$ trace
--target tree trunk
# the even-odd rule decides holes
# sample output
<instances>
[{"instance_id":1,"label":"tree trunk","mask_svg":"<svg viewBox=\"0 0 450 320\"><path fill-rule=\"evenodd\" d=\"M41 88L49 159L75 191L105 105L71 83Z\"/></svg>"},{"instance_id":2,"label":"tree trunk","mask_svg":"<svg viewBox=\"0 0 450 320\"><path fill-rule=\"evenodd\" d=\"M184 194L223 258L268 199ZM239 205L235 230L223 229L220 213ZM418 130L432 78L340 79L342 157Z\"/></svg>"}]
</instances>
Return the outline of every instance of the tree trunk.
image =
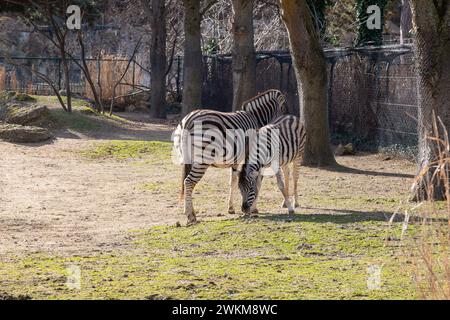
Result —
<instances>
[{"instance_id":1,"label":"tree trunk","mask_svg":"<svg viewBox=\"0 0 450 320\"><path fill-rule=\"evenodd\" d=\"M201 39L200 22L201 24L200 4L200 0L184 0L184 31L185 35L184 46L183 88L182 109L183 116L185 115L193 110L201 107L202 79L202 62Z\"/></svg>"},{"instance_id":2,"label":"tree trunk","mask_svg":"<svg viewBox=\"0 0 450 320\"><path fill-rule=\"evenodd\" d=\"M433 136L433 113L442 120L445 128L450 129L450 109L449 105L450 97L450 0L431 1L427 0L411 0L413 27L416 35L415 42L415 49L416 67L418 74L418 100L419 104L418 113L419 148L418 162L420 171L428 166L439 157L436 143L426 137ZM414 187L414 196L420 200L428 196L425 192L428 187L425 178ZM442 184L438 181L433 181L434 192L432 196L436 199L443 199ZM428 178L435 172L432 167L428 172Z\"/></svg>"},{"instance_id":3,"label":"tree trunk","mask_svg":"<svg viewBox=\"0 0 450 320\"><path fill-rule=\"evenodd\" d=\"M300 103L300 112L301 120L305 128L307 137L305 147L303 161L305 165L315 165L322 166L336 164L330 146L327 103L327 67L324 53L319 41L319 37L310 14L306 0L281 0L282 16L288 31L293 62L298 83L298 88Z\"/></svg>"},{"instance_id":4,"label":"tree trunk","mask_svg":"<svg viewBox=\"0 0 450 320\"><path fill-rule=\"evenodd\" d=\"M141 0L141 3L146 14L150 21L151 29L150 58L150 68L151 72L150 87L150 116L154 118L166 118L166 52L166 23L165 4L164 0Z\"/></svg>"},{"instance_id":5,"label":"tree trunk","mask_svg":"<svg viewBox=\"0 0 450 320\"><path fill-rule=\"evenodd\" d=\"M70 75L68 63L67 59L63 58L62 60L63 60L62 64L63 64L65 82L67 109L68 113L72 112L72 106L71 97L72 93L71 92L70 79ZM65 55L65 52L62 52L60 53Z\"/></svg>"},{"instance_id":6,"label":"tree trunk","mask_svg":"<svg viewBox=\"0 0 450 320\"><path fill-rule=\"evenodd\" d=\"M66 55L65 42L65 38L63 38L62 41L59 41L61 60L63 67L63 69L65 81L66 101L67 105L67 112L72 112L71 92L70 79L69 62Z\"/></svg>"},{"instance_id":7,"label":"tree trunk","mask_svg":"<svg viewBox=\"0 0 450 320\"><path fill-rule=\"evenodd\" d=\"M256 58L254 46L253 11L253 0L232 0L234 21L233 19L233 46L232 59L233 81L233 111L239 110L244 101L255 96L257 92L256 89Z\"/></svg>"},{"instance_id":8,"label":"tree trunk","mask_svg":"<svg viewBox=\"0 0 450 320\"><path fill-rule=\"evenodd\" d=\"M405 39L410 37L410 31L412 28L412 18L411 11L410 0L402 0L401 14L400 21L400 42L403 44L405 41Z\"/></svg>"},{"instance_id":9,"label":"tree trunk","mask_svg":"<svg viewBox=\"0 0 450 320\"><path fill-rule=\"evenodd\" d=\"M83 34L80 29L79 31L78 29L77 35L77 39L80 46L80 52L81 64L82 68L81 69L91 89L94 99L95 103L95 107L98 112L103 112L103 106L102 97L98 95L97 89L95 86L89 67L87 63Z\"/></svg>"}]
</instances>

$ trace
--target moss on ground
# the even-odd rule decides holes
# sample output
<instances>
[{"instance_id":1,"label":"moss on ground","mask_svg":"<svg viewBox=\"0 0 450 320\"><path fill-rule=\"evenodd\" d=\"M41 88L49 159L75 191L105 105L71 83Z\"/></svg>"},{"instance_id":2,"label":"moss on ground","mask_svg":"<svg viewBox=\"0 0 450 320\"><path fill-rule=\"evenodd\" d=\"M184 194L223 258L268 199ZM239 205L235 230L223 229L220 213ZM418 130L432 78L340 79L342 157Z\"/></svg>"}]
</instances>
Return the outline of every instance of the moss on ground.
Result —
<instances>
[{"instance_id":1,"label":"moss on ground","mask_svg":"<svg viewBox=\"0 0 450 320\"><path fill-rule=\"evenodd\" d=\"M110 116L106 114L99 113L92 109L88 107L74 107L71 113L66 112L61 109L50 109L51 118L57 127L76 131L85 132L90 132L96 130L100 128L102 124L102 120L110 120L123 122L127 122L127 120L115 115Z\"/></svg>"},{"instance_id":2,"label":"moss on ground","mask_svg":"<svg viewBox=\"0 0 450 320\"><path fill-rule=\"evenodd\" d=\"M59 99L55 96L49 96L33 95L30 97L33 97L38 103L46 105L51 105L60 106ZM74 108L87 106L89 104L86 100L74 98L72 97L71 101L73 109ZM65 104L67 104L67 97L63 96L62 95L62 99Z\"/></svg>"},{"instance_id":3,"label":"moss on ground","mask_svg":"<svg viewBox=\"0 0 450 320\"><path fill-rule=\"evenodd\" d=\"M118 160L134 159L135 160L143 160L149 164L167 163L171 164L170 160L172 149L172 144L168 142L156 141L139 141L129 140L119 141L114 140L99 144L88 150L82 151L82 155L92 159L105 158L112 158Z\"/></svg>"},{"instance_id":4,"label":"moss on ground","mask_svg":"<svg viewBox=\"0 0 450 320\"><path fill-rule=\"evenodd\" d=\"M98 129L100 126L100 124L90 117L86 115L81 113L77 110L73 110L70 114L61 109L51 109L50 114L52 119L56 124L57 127L62 128L78 131L90 131Z\"/></svg>"},{"instance_id":5,"label":"moss on ground","mask_svg":"<svg viewBox=\"0 0 450 320\"><path fill-rule=\"evenodd\" d=\"M411 261L401 253L398 247L401 224L395 223L387 240L387 227L384 218L373 214L313 215L298 215L291 221L280 215L263 215L257 218L243 218L231 220L204 222L193 227L156 227L145 230L130 231L129 240L136 249L91 256L51 257L40 255L10 258L0 263L0 276L4 293L13 296L28 296L33 298L58 299L98 298L103 299L120 299L124 298L153 299L163 298L200 299L214 298L221 299L408 299L417 297L411 274ZM68 268L75 265L81 269L81 290L66 287ZM367 282L374 277L368 270L373 266L381 266L380 288L369 289Z\"/></svg>"}]
</instances>

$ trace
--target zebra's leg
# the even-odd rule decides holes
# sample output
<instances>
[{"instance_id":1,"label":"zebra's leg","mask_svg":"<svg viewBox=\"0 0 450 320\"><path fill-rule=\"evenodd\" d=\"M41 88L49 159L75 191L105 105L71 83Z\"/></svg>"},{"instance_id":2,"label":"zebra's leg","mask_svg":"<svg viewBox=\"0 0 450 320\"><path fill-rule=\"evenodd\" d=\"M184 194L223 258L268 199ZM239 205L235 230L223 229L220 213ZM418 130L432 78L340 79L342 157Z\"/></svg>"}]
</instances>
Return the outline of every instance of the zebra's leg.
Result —
<instances>
[{"instance_id":1,"label":"zebra's leg","mask_svg":"<svg viewBox=\"0 0 450 320\"><path fill-rule=\"evenodd\" d=\"M184 181L184 212L188 220L187 224L190 225L197 223L195 213L193 207L192 196L193 190L198 182L199 182L205 173L209 165L205 164L195 164L195 162L192 166L190 171Z\"/></svg>"},{"instance_id":2,"label":"zebra's leg","mask_svg":"<svg viewBox=\"0 0 450 320\"><path fill-rule=\"evenodd\" d=\"M256 190L255 199L251 208L250 209L250 213L253 214L258 214L259 212L259 210L257 208L257 203L259 196L259 194L261 187L263 176L264 175L260 174L257 179L256 188Z\"/></svg>"},{"instance_id":3,"label":"zebra's leg","mask_svg":"<svg viewBox=\"0 0 450 320\"><path fill-rule=\"evenodd\" d=\"M294 207L299 207L300 205L298 199L298 181L299 175L300 159L295 159L293 163L293 179L294 197Z\"/></svg>"},{"instance_id":4,"label":"zebra's leg","mask_svg":"<svg viewBox=\"0 0 450 320\"><path fill-rule=\"evenodd\" d=\"M234 194L236 191L238 183L238 178L239 172L236 167L231 167L230 178L229 192L228 211L229 214L235 214L234 203Z\"/></svg>"},{"instance_id":5,"label":"zebra's leg","mask_svg":"<svg viewBox=\"0 0 450 320\"><path fill-rule=\"evenodd\" d=\"M285 184L283 175L282 170L278 170L278 171L276 174L276 175L278 186L283 195L284 199L288 209L288 213L291 214L295 213L294 212L294 209L291 204L288 193L286 193Z\"/></svg>"},{"instance_id":6,"label":"zebra's leg","mask_svg":"<svg viewBox=\"0 0 450 320\"><path fill-rule=\"evenodd\" d=\"M284 179L285 191L289 198L289 177L290 175L289 164L284 166L283 165L282 170L284 175ZM282 206L283 208L287 208L288 206L286 200L284 200Z\"/></svg>"}]
</instances>

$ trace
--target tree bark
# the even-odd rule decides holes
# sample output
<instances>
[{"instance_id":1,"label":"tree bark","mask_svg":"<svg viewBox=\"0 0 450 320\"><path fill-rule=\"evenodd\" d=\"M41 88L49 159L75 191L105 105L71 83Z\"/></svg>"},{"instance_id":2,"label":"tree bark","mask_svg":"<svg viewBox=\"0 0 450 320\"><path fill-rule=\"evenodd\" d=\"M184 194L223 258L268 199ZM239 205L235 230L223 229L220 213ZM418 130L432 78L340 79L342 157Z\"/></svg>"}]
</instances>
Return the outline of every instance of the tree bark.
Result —
<instances>
[{"instance_id":1,"label":"tree bark","mask_svg":"<svg viewBox=\"0 0 450 320\"><path fill-rule=\"evenodd\" d=\"M256 58L254 46L253 11L253 0L232 0L234 21L233 19L233 42L232 59L233 81L233 110L235 111L241 108L242 103L246 100L255 96L257 92L256 89Z\"/></svg>"},{"instance_id":2,"label":"tree bark","mask_svg":"<svg viewBox=\"0 0 450 320\"><path fill-rule=\"evenodd\" d=\"M419 172L430 166L433 161L439 158L437 143L427 138L433 135L433 113L442 120L445 127L449 132L450 126L450 109L449 105L450 97L450 0L431 1L427 0L411 0L413 27L416 35L415 42L415 51L416 67L418 74L418 101L419 105L418 112L419 152L418 158ZM426 179L422 179L413 189L415 198L420 200L429 196L424 192L428 187ZM442 182L434 180L433 185L435 192L431 196L435 199L443 199ZM428 172L428 179L434 172L432 166Z\"/></svg>"},{"instance_id":3,"label":"tree bark","mask_svg":"<svg viewBox=\"0 0 450 320\"><path fill-rule=\"evenodd\" d=\"M201 21L200 4L200 0L184 0L184 31L185 35L184 46L183 88L182 109L183 116L187 114L193 110L201 107L202 81L202 62L201 39L201 32L200 27Z\"/></svg>"},{"instance_id":4,"label":"tree bark","mask_svg":"<svg viewBox=\"0 0 450 320\"><path fill-rule=\"evenodd\" d=\"M324 53L319 41L319 37L308 8L306 0L281 0L282 16L287 29L296 76L298 80L298 88L300 103L300 113L301 119L306 131L306 141L303 159L303 165L323 166L336 164L330 146L327 103L327 94L328 82L327 67Z\"/></svg>"},{"instance_id":5,"label":"tree bark","mask_svg":"<svg viewBox=\"0 0 450 320\"><path fill-rule=\"evenodd\" d=\"M401 14L400 19L400 42L403 44L405 41L405 39L410 37L410 32L412 28L412 18L411 11L410 0L402 0Z\"/></svg>"},{"instance_id":6,"label":"tree bark","mask_svg":"<svg viewBox=\"0 0 450 320\"><path fill-rule=\"evenodd\" d=\"M166 57L166 25L165 0L141 0L142 5L145 12L150 21L151 28L150 59L150 68L151 72L150 87L150 116L154 118L166 118L166 66L167 62Z\"/></svg>"},{"instance_id":7,"label":"tree bark","mask_svg":"<svg viewBox=\"0 0 450 320\"><path fill-rule=\"evenodd\" d=\"M64 73L65 82L66 96L67 106L67 110L69 113L72 112L72 107L71 94L72 96L71 89L70 81L69 62L67 61L66 54L65 45L61 43L60 42L61 47L60 48L60 52Z\"/></svg>"}]
</instances>

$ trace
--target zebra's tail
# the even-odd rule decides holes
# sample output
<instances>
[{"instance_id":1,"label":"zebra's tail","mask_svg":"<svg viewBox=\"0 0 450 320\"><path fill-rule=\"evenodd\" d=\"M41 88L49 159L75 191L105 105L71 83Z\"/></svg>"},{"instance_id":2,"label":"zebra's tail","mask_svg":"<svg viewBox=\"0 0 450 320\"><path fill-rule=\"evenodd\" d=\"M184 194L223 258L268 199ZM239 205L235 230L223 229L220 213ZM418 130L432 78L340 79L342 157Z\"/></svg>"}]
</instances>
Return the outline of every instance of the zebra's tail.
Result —
<instances>
[{"instance_id":1,"label":"zebra's tail","mask_svg":"<svg viewBox=\"0 0 450 320\"><path fill-rule=\"evenodd\" d=\"M181 189L179 199L180 203L183 201L184 197L184 182L189 173L190 173L192 165L190 164L183 164L182 167L181 184Z\"/></svg>"}]
</instances>

